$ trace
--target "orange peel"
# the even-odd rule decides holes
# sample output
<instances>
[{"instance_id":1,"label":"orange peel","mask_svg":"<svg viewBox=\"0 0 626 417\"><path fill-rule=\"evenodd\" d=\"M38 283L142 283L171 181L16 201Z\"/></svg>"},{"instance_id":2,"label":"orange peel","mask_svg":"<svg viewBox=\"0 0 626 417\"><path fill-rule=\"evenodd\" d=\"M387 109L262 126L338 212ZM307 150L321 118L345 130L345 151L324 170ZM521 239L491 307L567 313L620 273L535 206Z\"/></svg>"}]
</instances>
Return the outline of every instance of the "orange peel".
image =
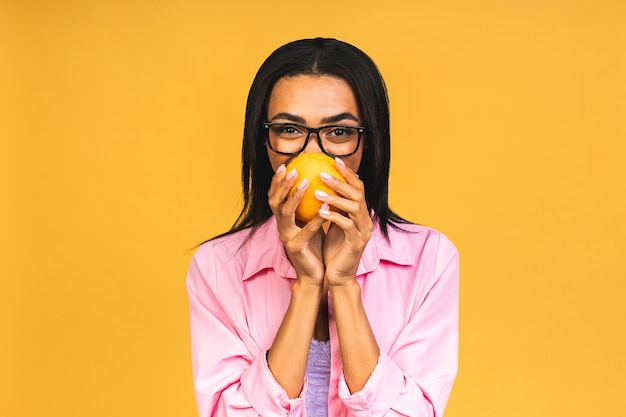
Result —
<instances>
[{"instance_id":1,"label":"orange peel","mask_svg":"<svg viewBox=\"0 0 626 417\"><path fill-rule=\"evenodd\" d=\"M314 153L302 153L287 164L287 172L291 172L294 168L298 174L298 178L292 187L289 192L289 197L293 194L302 180L306 178L309 184L296 210L295 215L297 219L303 222L308 222L316 217L323 203L315 197L314 190L320 190L330 195L336 195L337 193L323 182L320 177L320 173L324 172L341 181L346 182L344 178L336 168L334 159L324 154ZM336 211L332 206L330 209Z\"/></svg>"}]
</instances>

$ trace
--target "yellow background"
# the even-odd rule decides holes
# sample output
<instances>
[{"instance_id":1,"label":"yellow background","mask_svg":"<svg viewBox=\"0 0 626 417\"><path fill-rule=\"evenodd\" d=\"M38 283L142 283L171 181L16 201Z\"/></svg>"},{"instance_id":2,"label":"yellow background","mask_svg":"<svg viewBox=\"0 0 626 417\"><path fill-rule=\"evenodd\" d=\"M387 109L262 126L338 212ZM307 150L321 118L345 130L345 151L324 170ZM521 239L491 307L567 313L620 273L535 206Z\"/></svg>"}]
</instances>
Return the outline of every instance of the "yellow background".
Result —
<instances>
[{"instance_id":1,"label":"yellow background","mask_svg":"<svg viewBox=\"0 0 626 417\"><path fill-rule=\"evenodd\" d=\"M0 416L195 416L184 278L195 244L230 227L240 207L239 154L246 94L258 66L273 49L292 39L323 35L350 41L367 52L378 64L388 84L392 115L391 204L401 215L444 231L457 245L462 256L460 369L446 416L619 416L626 410L626 307L625 226L626 4L620 0L335 1L5 1L0 2Z\"/></svg>"}]
</instances>

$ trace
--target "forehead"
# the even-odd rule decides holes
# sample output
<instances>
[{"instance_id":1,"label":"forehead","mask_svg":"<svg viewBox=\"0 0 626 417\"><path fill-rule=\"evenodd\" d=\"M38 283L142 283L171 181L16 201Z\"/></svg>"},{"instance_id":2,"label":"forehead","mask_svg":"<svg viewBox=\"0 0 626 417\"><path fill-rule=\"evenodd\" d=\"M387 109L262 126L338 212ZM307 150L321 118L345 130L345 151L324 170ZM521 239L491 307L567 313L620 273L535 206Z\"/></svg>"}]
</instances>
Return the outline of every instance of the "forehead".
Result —
<instances>
[{"instance_id":1,"label":"forehead","mask_svg":"<svg viewBox=\"0 0 626 417\"><path fill-rule=\"evenodd\" d=\"M355 96L349 84L341 78L325 75L321 76L303 75L282 77L274 86L270 95L268 106L268 116L270 120L280 113L286 113L298 116L307 120L307 122L343 113L350 113L360 120L358 107Z\"/></svg>"}]
</instances>

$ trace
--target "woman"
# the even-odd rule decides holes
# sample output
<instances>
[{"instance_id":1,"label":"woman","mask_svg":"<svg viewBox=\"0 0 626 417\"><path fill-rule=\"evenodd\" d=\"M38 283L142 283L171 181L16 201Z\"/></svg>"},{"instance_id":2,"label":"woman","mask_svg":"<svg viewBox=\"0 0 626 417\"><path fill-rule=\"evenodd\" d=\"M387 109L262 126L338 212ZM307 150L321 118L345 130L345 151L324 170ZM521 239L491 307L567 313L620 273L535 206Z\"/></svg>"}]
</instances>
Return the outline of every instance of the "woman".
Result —
<instances>
[{"instance_id":1,"label":"woman","mask_svg":"<svg viewBox=\"0 0 626 417\"><path fill-rule=\"evenodd\" d=\"M384 83L372 59L353 46L337 40L317 38L291 42L272 53L258 71L248 97L244 130L242 171L244 207L232 230L204 243L194 256L187 279L191 311L192 354L196 397L201 416L440 416L443 412L457 371L458 307L458 253L450 241L435 230L407 222L388 207L388 183L390 148L388 100ZM346 179L345 183L322 174L320 179L339 194L335 196L316 191L316 196L323 204L316 218L302 225L293 214L309 182L304 181L290 197L288 192L299 176L284 166L301 151L334 155L337 169ZM347 130L360 132L340 149L332 148L327 136ZM286 149L279 132L301 132L297 148ZM320 130L313 128L338 126Z\"/></svg>"}]
</instances>

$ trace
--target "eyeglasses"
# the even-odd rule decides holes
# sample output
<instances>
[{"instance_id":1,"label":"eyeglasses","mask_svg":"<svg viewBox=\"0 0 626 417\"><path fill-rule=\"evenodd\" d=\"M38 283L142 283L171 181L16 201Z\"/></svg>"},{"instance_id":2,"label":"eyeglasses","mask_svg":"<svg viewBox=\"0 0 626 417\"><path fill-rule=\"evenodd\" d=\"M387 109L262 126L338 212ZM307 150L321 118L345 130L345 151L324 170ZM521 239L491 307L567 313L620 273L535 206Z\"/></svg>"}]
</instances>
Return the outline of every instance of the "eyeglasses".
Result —
<instances>
[{"instance_id":1,"label":"eyeglasses","mask_svg":"<svg viewBox=\"0 0 626 417\"><path fill-rule=\"evenodd\" d=\"M326 154L332 157L340 157L353 155L358 150L362 136L366 128L359 126L324 126L317 128L312 128L298 124L288 123L262 123L267 131L267 142L271 150L282 155L295 155L301 153L307 145L311 134L316 134L320 148Z\"/></svg>"}]
</instances>

